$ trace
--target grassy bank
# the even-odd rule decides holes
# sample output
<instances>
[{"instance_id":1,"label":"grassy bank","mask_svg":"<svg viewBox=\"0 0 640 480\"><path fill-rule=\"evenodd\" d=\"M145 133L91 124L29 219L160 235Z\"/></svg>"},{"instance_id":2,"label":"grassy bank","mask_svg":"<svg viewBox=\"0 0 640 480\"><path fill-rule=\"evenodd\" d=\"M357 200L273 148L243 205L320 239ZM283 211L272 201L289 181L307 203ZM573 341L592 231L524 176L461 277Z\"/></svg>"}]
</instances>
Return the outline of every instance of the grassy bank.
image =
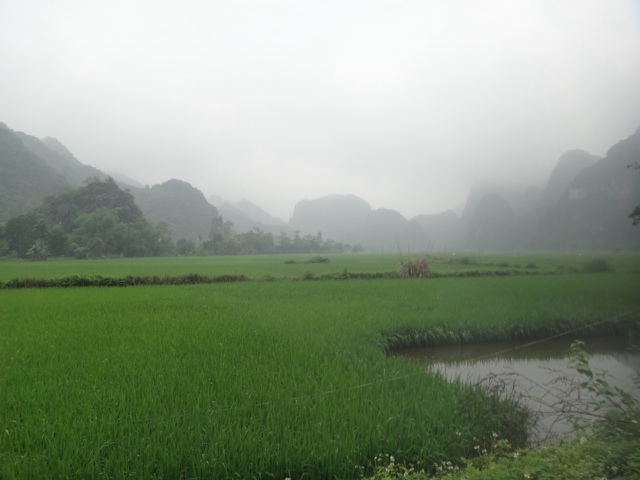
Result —
<instances>
[{"instance_id":1,"label":"grassy bank","mask_svg":"<svg viewBox=\"0 0 640 480\"><path fill-rule=\"evenodd\" d=\"M597 275L575 274L410 280L271 282L120 288L2 290L0 321L0 478L286 478L354 478L373 469L376 455L387 452L401 462L430 465L455 458L474 456L476 445L491 445L494 433L518 443L525 419L518 409L504 407L463 385L450 383L401 358L386 358L379 342L401 332L456 332L467 340L547 334L572 326L596 322L613 329L607 320L629 314L638 322L637 274L623 272ZM255 274L244 264L216 272ZM370 259L372 271L383 262L391 260ZM135 264L128 273L141 273Z\"/></svg>"}]
</instances>

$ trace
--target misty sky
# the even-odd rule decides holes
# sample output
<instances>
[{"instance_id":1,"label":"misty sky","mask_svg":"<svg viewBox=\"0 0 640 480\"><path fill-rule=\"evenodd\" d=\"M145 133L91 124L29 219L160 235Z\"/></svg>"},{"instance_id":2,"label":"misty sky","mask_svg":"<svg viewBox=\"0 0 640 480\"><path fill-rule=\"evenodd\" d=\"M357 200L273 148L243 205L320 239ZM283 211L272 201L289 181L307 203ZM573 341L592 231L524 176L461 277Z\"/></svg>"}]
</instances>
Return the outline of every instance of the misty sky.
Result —
<instances>
[{"instance_id":1,"label":"misty sky","mask_svg":"<svg viewBox=\"0 0 640 480\"><path fill-rule=\"evenodd\" d=\"M174 0L3 0L0 4L0 119L13 129L41 137L55 136L83 162L109 172L121 172L147 185L177 178L190 182L207 196L215 194L232 201L246 198L287 221L297 200L337 193L354 193L377 207L396 209L407 217L462 206L473 182L504 180L542 184L563 152L577 147L602 156L611 145L633 133L640 125L640 0L429 1L425 0L230 0L218 1Z\"/></svg>"}]
</instances>

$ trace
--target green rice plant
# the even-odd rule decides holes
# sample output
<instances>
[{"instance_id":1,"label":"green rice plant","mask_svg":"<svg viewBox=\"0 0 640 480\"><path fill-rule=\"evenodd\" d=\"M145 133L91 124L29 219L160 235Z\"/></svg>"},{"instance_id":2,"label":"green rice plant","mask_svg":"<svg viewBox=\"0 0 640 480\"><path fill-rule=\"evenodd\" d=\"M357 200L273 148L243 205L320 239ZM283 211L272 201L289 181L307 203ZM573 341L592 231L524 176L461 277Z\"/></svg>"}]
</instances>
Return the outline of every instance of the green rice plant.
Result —
<instances>
[{"instance_id":1,"label":"green rice plant","mask_svg":"<svg viewBox=\"0 0 640 480\"><path fill-rule=\"evenodd\" d=\"M428 314L431 320L428 324L412 321L399 321L390 328L382 328L377 332L376 340L381 349L389 353L400 349L425 346L509 340L539 339L571 331L587 336L594 335L628 335L640 318L640 300L635 299L630 287L634 283L631 276L608 273L606 281L597 276L582 274L573 275L459 278L443 278L428 283L430 288L438 292L439 304L431 307ZM399 308L395 318L403 319L405 309ZM491 312L491 318L484 317L487 312ZM415 308L415 304L409 304L407 308Z\"/></svg>"},{"instance_id":2,"label":"green rice plant","mask_svg":"<svg viewBox=\"0 0 640 480\"><path fill-rule=\"evenodd\" d=\"M0 433L0 478L130 478L358 478L357 464L366 475L374 471L376 454L388 453L403 465L422 463L427 469L446 460L474 456L475 437L489 441L496 424L494 415L518 419L511 403L493 403L471 386L451 382L401 358L385 356L375 339L396 332L426 333L443 342L466 342L511 335L523 336L594 324L621 317L638 320L639 303L634 275L626 273L611 273L597 276L584 274L462 278L445 278L421 282L402 282L389 277L370 281L221 282L129 288L95 288L3 289L0 293ZM524 434L517 423L504 421L496 432L502 438ZM131 277L177 276L179 271L130 270ZM212 277L240 272L241 263L233 269L212 271L186 270Z\"/></svg>"},{"instance_id":3,"label":"green rice plant","mask_svg":"<svg viewBox=\"0 0 640 480\"><path fill-rule=\"evenodd\" d=\"M351 254L336 254L326 255L330 262L306 264L309 255L270 255L195 257L173 257L122 259L118 258L77 260L71 259L48 260L47 262L14 261L0 261L0 281L7 281L13 278L21 278L25 277L51 279L75 274L87 277L97 275L118 278L130 275L145 277L154 276L177 276L193 273L211 276L243 274L251 278L260 278L265 275L271 275L277 278L299 278L305 270L312 268L316 274L324 274L340 272L347 268L351 271L369 273L391 271L395 270L396 259L395 255Z\"/></svg>"}]
</instances>

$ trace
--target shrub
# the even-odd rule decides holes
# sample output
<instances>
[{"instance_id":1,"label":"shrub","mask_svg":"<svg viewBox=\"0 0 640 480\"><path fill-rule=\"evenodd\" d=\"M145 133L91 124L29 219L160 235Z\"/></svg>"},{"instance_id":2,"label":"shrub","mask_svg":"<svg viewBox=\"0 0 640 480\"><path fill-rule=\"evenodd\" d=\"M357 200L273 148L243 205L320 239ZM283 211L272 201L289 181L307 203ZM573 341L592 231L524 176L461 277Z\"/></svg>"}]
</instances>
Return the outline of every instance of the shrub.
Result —
<instances>
[{"instance_id":1,"label":"shrub","mask_svg":"<svg viewBox=\"0 0 640 480\"><path fill-rule=\"evenodd\" d=\"M330 259L328 257L320 256L315 256L310 259L304 262L305 263L309 264L312 263L330 263Z\"/></svg>"},{"instance_id":2,"label":"shrub","mask_svg":"<svg viewBox=\"0 0 640 480\"><path fill-rule=\"evenodd\" d=\"M601 257L594 257L593 259L587 262L584 266L584 271L587 273L595 273L610 272L614 270L613 266L605 259Z\"/></svg>"},{"instance_id":3,"label":"shrub","mask_svg":"<svg viewBox=\"0 0 640 480\"><path fill-rule=\"evenodd\" d=\"M460 259L460 264L467 265L471 265L476 263L474 260L469 257L466 256Z\"/></svg>"}]
</instances>

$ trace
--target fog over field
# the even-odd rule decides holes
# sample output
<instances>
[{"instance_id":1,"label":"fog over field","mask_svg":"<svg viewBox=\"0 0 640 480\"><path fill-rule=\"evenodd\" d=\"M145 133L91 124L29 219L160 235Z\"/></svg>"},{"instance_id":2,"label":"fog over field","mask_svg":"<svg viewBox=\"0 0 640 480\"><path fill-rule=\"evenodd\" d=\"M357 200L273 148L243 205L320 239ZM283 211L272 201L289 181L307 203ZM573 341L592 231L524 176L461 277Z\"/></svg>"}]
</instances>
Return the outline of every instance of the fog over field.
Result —
<instances>
[{"instance_id":1,"label":"fog over field","mask_svg":"<svg viewBox=\"0 0 640 480\"><path fill-rule=\"evenodd\" d=\"M297 200L347 192L368 200L374 208L393 208L409 218L462 205L473 183L491 180L542 185L564 151L577 148L599 155L640 127L640 5L636 0L496 1L355 0L351 1L134 1L114 0L107 2L11 0L0 3L0 122L33 135L58 137L80 161L108 172L120 172L148 185L176 178L188 181L205 193L233 201L245 198L287 221Z\"/></svg>"}]
</instances>

